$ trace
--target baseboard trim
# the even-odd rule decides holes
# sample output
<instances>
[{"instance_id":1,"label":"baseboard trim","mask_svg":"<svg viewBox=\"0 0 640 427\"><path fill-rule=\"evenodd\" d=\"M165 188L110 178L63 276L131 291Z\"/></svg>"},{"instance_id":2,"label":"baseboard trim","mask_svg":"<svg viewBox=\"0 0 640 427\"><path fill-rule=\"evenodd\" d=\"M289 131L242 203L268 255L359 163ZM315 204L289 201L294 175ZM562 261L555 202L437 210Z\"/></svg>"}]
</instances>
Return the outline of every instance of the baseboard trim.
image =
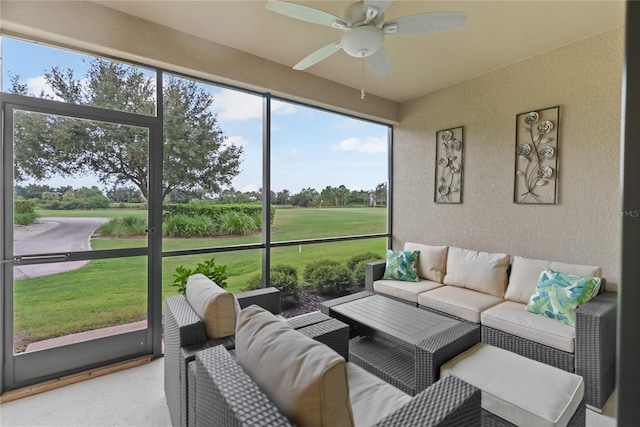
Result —
<instances>
[{"instance_id":1,"label":"baseboard trim","mask_svg":"<svg viewBox=\"0 0 640 427\"><path fill-rule=\"evenodd\" d=\"M22 388L14 390L8 391L0 395L0 403L4 403L45 392L65 386L109 374L146 364L152 361L153 357L150 355L146 355L137 358L93 369L51 380Z\"/></svg>"}]
</instances>

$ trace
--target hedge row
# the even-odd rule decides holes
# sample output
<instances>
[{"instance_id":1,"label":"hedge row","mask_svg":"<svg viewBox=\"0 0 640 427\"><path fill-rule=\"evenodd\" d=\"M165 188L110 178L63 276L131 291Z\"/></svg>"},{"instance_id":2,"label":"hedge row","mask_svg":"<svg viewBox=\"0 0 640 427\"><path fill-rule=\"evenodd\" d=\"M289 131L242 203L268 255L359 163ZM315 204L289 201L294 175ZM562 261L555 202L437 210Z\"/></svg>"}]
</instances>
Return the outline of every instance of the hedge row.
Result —
<instances>
[{"instance_id":1,"label":"hedge row","mask_svg":"<svg viewBox=\"0 0 640 427\"><path fill-rule=\"evenodd\" d=\"M225 213L231 211L243 213L253 218L261 215L262 210L262 206L258 204L210 204L206 203L198 204L165 204L163 207L163 217L166 219L179 214L191 216L204 215L218 221ZM270 209L270 224L273 224L276 208L272 206Z\"/></svg>"}]
</instances>

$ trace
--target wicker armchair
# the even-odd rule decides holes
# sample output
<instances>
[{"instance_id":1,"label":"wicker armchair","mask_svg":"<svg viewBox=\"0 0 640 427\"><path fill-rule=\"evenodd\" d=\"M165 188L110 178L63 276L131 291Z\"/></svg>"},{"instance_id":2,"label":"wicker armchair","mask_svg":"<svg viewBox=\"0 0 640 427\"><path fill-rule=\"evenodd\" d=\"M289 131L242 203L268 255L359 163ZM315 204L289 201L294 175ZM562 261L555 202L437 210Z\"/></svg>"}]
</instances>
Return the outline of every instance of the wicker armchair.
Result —
<instances>
[{"instance_id":1,"label":"wicker armchair","mask_svg":"<svg viewBox=\"0 0 640 427\"><path fill-rule=\"evenodd\" d=\"M196 352L203 349L220 345L229 349L234 348L235 342L233 336L219 339L208 339L202 319L196 313L183 295L166 297L163 321L164 356L165 370L165 393L173 426L187 426L187 388L187 365L195 359ZM280 292L273 287L235 294L241 308L256 304L275 314L280 313Z\"/></svg>"},{"instance_id":2,"label":"wicker armchair","mask_svg":"<svg viewBox=\"0 0 640 427\"><path fill-rule=\"evenodd\" d=\"M194 363L189 366L190 384L195 384L191 391L195 396L190 411L190 426L223 426L227 427L246 426L294 426L278 409L269 398L226 350L223 345L198 352ZM481 417L481 399L479 390L452 376L438 382L414 397L407 403L380 421L376 426L380 427L423 426L479 426Z\"/></svg>"}]
</instances>

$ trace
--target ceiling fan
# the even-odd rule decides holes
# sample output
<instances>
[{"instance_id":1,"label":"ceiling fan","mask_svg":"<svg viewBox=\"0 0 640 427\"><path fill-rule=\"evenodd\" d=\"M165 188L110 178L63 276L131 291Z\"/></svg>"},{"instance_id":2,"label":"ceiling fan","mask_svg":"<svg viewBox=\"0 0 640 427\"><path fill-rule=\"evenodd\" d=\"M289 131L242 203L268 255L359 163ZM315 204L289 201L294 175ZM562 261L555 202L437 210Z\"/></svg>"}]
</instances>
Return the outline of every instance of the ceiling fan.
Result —
<instances>
[{"instance_id":1,"label":"ceiling fan","mask_svg":"<svg viewBox=\"0 0 640 427\"><path fill-rule=\"evenodd\" d=\"M363 59L375 74L382 76L389 72L390 66L386 53L382 45L386 35L411 35L446 31L463 26L467 16L465 12L431 12L401 17L384 22L384 13L393 0L366 0L354 3L347 7L342 17L338 17L324 11L302 5L281 0L267 0L266 9L297 19L325 26L336 28L344 31L341 39L317 50L298 62L293 68L297 70L303 70L323 60L341 49L351 56Z\"/></svg>"}]
</instances>

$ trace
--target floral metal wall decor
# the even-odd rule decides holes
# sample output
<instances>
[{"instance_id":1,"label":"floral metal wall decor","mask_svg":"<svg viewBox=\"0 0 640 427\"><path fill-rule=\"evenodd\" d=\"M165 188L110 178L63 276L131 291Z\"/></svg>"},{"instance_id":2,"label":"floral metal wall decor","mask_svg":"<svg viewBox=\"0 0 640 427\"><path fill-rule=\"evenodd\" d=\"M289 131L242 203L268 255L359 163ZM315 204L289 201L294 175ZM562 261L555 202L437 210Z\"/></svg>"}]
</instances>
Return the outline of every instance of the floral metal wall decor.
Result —
<instances>
[{"instance_id":1,"label":"floral metal wall decor","mask_svg":"<svg viewBox=\"0 0 640 427\"><path fill-rule=\"evenodd\" d=\"M457 127L436 132L436 155L435 184L434 201L437 203L444 203L457 204L462 203L463 154L463 127Z\"/></svg>"},{"instance_id":2,"label":"floral metal wall decor","mask_svg":"<svg viewBox=\"0 0 640 427\"><path fill-rule=\"evenodd\" d=\"M559 106L550 108L518 114L516 120L515 176L514 181L514 202L522 204L555 204L557 199L557 176Z\"/></svg>"}]
</instances>

